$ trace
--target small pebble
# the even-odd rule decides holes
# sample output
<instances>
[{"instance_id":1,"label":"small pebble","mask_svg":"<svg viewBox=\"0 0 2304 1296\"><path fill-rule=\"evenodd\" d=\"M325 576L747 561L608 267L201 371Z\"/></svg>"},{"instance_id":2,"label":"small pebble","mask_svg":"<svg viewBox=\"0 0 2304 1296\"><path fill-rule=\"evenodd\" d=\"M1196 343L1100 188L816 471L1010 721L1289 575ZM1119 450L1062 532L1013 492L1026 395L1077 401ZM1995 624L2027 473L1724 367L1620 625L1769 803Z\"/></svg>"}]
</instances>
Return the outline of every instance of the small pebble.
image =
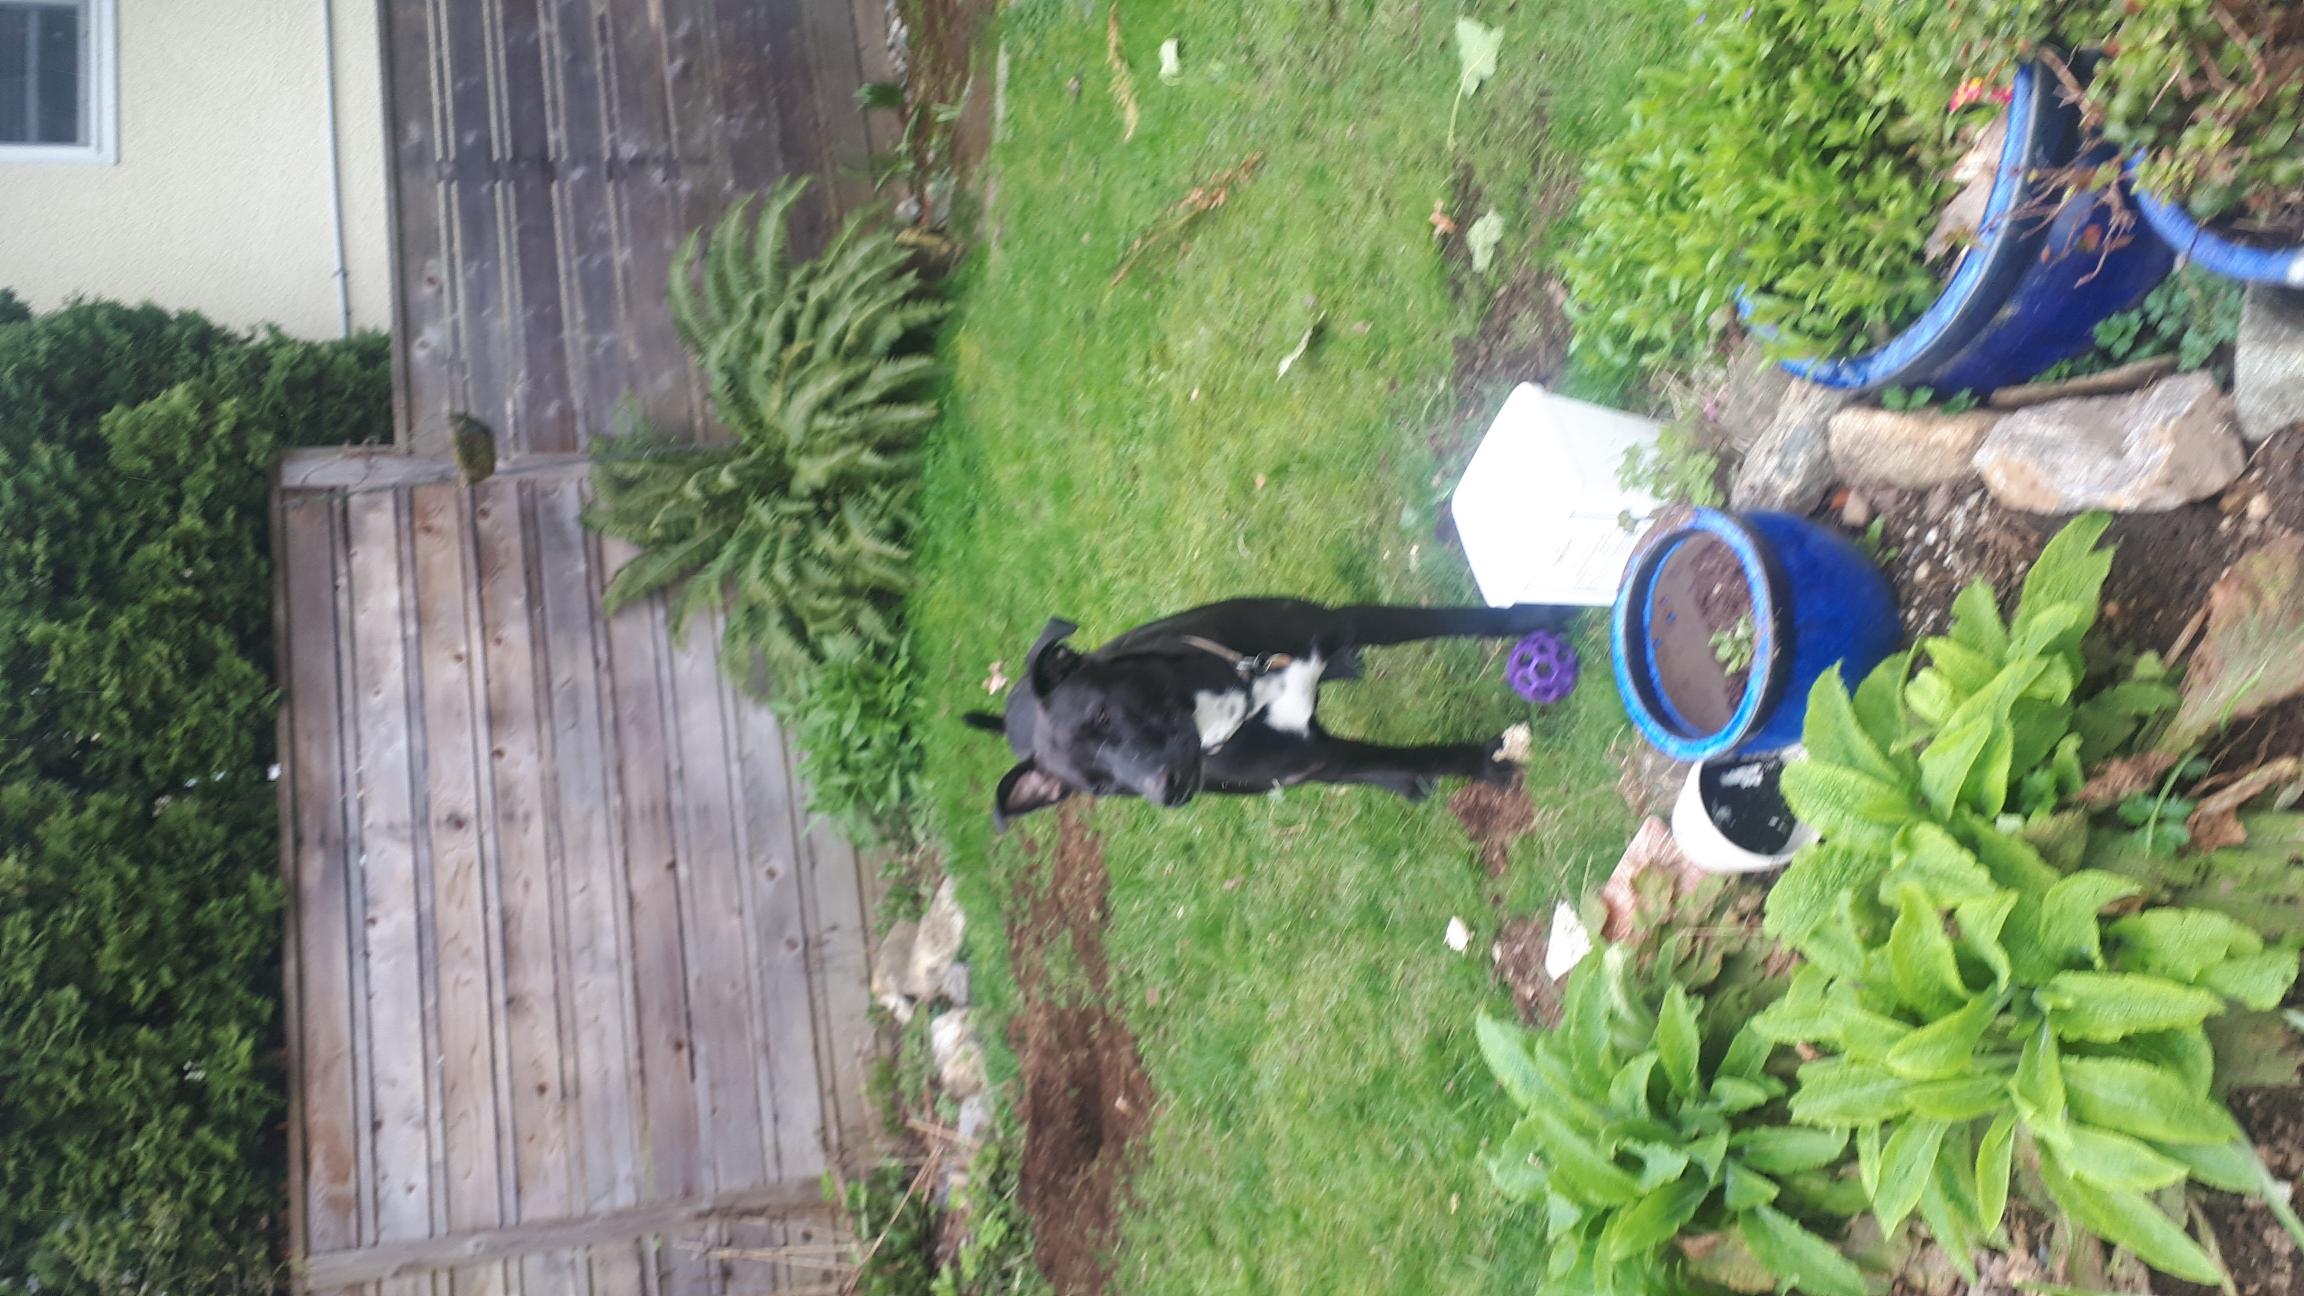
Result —
<instances>
[{"instance_id":1,"label":"small pebble","mask_svg":"<svg viewBox=\"0 0 2304 1296\"><path fill-rule=\"evenodd\" d=\"M1861 530L1867 527L1875 517L1875 511L1870 501L1861 492L1850 491L1841 508L1841 523L1850 529Z\"/></svg>"},{"instance_id":2,"label":"small pebble","mask_svg":"<svg viewBox=\"0 0 2304 1296\"><path fill-rule=\"evenodd\" d=\"M2269 519L2271 512L2271 506L2268 497L2258 493L2250 498L2245 508L2245 513L2250 522L2261 523Z\"/></svg>"}]
</instances>

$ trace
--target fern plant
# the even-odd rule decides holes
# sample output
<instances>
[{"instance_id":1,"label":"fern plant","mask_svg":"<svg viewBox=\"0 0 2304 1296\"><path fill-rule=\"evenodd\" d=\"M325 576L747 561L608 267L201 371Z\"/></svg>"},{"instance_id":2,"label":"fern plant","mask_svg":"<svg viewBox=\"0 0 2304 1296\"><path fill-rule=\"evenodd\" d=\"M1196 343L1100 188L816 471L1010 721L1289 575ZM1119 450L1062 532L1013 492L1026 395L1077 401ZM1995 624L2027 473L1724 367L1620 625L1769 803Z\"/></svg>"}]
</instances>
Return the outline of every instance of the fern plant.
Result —
<instances>
[{"instance_id":1,"label":"fern plant","mask_svg":"<svg viewBox=\"0 0 2304 1296\"><path fill-rule=\"evenodd\" d=\"M889 650L902 635L894 609L910 583L910 555L902 540L913 519L919 467L917 445L936 408L920 396L935 362L907 346L944 308L923 296L902 245L864 213L851 218L820 256L794 265L788 258L788 219L806 181L786 181L757 210L749 200L736 205L710 234L692 233L675 258L669 284L671 309L681 337L705 372L715 410L736 436L727 443L685 444L640 427L606 439L595 448L593 527L641 547L605 593L609 611L661 591L669 595L676 629L697 608L717 600L725 610L723 661L742 679L758 661L782 687L802 689L824 663Z\"/></svg>"}]
</instances>

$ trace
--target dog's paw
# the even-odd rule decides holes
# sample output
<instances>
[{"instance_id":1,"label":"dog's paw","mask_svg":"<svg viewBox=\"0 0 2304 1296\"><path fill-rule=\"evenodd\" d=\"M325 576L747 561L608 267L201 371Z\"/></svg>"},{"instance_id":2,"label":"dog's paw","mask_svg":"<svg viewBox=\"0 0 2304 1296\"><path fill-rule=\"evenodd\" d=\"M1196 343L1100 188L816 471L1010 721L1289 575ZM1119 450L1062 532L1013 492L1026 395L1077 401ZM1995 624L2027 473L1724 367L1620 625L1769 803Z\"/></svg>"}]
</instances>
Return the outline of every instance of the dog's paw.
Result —
<instances>
[{"instance_id":1,"label":"dog's paw","mask_svg":"<svg viewBox=\"0 0 2304 1296\"><path fill-rule=\"evenodd\" d=\"M1509 788L1515 786L1520 778L1522 767L1500 752L1491 753L1476 776L1480 782L1496 788Z\"/></svg>"}]
</instances>

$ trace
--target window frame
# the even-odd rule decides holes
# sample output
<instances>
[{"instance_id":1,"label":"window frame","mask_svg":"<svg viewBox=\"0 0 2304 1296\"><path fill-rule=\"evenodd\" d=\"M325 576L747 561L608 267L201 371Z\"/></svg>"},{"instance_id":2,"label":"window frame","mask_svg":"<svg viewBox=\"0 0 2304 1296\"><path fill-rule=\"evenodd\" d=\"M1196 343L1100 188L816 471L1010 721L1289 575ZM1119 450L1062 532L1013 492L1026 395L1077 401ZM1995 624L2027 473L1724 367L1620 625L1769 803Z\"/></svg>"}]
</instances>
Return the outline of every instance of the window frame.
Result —
<instances>
[{"instance_id":1,"label":"window frame","mask_svg":"<svg viewBox=\"0 0 2304 1296\"><path fill-rule=\"evenodd\" d=\"M116 15L117 0L71 0L81 7L89 55L88 68L91 83L83 87L88 142L81 145L0 143L0 165L45 164L109 166L118 163L118 53ZM0 5L25 6L57 0L0 0Z\"/></svg>"}]
</instances>

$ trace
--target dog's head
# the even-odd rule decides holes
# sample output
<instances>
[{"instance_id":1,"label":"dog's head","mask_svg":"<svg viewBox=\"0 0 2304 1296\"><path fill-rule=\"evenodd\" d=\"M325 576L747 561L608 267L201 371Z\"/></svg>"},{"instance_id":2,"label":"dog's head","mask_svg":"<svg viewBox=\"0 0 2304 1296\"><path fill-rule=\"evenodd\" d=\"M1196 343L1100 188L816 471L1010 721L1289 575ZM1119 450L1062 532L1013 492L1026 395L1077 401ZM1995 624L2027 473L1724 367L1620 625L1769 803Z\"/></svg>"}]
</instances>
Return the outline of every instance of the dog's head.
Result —
<instances>
[{"instance_id":1,"label":"dog's head","mask_svg":"<svg viewBox=\"0 0 2304 1296\"><path fill-rule=\"evenodd\" d=\"M1003 828L1013 818L1054 805L1077 793L1138 796L1161 806L1181 806L1201 788L1202 752L1190 686L1171 660L1155 655L1133 654L1109 657L1078 653L1063 642L1078 627L1052 618L1027 657L1023 677L1011 692L1005 717L970 716L971 724L1003 733L1020 761L1000 780L995 797L995 823Z\"/></svg>"}]
</instances>

